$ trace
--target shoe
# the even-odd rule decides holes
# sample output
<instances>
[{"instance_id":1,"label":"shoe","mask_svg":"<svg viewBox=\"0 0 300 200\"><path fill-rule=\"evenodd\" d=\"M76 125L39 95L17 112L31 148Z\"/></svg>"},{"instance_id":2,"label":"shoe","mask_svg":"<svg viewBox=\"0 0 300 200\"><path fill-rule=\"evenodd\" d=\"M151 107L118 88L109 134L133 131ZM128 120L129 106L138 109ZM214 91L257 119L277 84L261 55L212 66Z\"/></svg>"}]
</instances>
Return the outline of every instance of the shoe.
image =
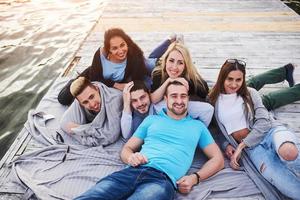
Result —
<instances>
[{"instance_id":1,"label":"shoe","mask_svg":"<svg viewBox=\"0 0 300 200\"><path fill-rule=\"evenodd\" d=\"M170 40L171 43L175 42L177 37L177 34L176 33L172 33L170 36L169 35L167 39Z\"/></svg>"},{"instance_id":2,"label":"shoe","mask_svg":"<svg viewBox=\"0 0 300 200\"><path fill-rule=\"evenodd\" d=\"M295 67L293 64L290 63L284 66L286 69L286 81L288 82L289 86L289 87L293 87L295 84L294 75L293 75Z\"/></svg>"},{"instance_id":3,"label":"shoe","mask_svg":"<svg viewBox=\"0 0 300 200\"><path fill-rule=\"evenodd\" d=\"M178 34L176 38L176 42L183 44L184 44L184 38L183 34Z\"/></svg>"}]
</instances>

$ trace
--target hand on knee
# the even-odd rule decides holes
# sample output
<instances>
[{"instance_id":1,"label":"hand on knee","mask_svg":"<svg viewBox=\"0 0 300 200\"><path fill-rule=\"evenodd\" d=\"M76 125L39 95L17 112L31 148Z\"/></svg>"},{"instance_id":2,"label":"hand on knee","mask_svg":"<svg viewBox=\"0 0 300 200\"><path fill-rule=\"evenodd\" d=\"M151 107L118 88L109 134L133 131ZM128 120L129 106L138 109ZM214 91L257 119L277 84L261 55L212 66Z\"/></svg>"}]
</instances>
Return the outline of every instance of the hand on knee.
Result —
<instances>
[{"instance_id":1,"label":"hand on knee","mask_svg":"<svg viewBox=\"0 0 300 200\"><path fill-rule=\"evenodd\" d=\"M278 151L279 154L281 158L287 161L291 161L296 159L298 155L298 153L299 153L297 148L296 145L290 142L285 142L287 143L283 143L280 147Z\"/></svg>"}]
</instances>

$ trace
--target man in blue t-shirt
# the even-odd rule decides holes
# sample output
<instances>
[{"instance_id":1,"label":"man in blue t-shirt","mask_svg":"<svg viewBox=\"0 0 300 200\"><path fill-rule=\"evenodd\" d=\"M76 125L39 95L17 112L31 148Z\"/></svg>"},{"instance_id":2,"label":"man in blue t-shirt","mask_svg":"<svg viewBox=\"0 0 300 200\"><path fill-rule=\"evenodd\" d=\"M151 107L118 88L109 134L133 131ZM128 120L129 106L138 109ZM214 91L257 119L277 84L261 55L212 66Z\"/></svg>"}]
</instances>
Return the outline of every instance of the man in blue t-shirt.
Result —
<instances>
[{"instance_id":1,"label":"man in blue t-shirt","mask_svg":"<svg viewBox=\"0 0 300 200\"><path fill-rule=\"evenodd\" d=\"M165 102L166 101L162 101L158 103L154 104L151 103L149 91L144 82L139 80L135 80L130 82L126 84L123 90L123 108L121 120L121 128L123 139L127 140L131 137L138 127L147 116L159 113L162 109L166 107ZM212 118L214 112L214 108L210 104L206 102L194 101L190 101L188 104L188 113L192 118L200 120L207 126L209 125Z\"/></svg>"},{"instance_id":2,"label":"man in blue t-shirt","mask_svg":"<svg viewBox=\"0 0 300 200\"><path fill-rule=\"evenodd\" d=\"M224 167L224 162L222 154L205 125L198 120L192 119L187 113L187 106L189 98L188 94L188 90L181 82L175 81L168 84L166 91L165 98L167 105L167 109L163 109L158 115L151 115L146 118L137 129L133 135L124 146L121 153L121 159L130 166L101 179L94 187L75 199L109 199L113 200L118 199L132 199L130 200L147 199L164 200L173 199L175 194L176 189L182 193L189 193L193 186L213 175ZM191 165L197 145L202 149L208 160L199 171L186 176L186 174Z\"/></svg>"}]
</instances>

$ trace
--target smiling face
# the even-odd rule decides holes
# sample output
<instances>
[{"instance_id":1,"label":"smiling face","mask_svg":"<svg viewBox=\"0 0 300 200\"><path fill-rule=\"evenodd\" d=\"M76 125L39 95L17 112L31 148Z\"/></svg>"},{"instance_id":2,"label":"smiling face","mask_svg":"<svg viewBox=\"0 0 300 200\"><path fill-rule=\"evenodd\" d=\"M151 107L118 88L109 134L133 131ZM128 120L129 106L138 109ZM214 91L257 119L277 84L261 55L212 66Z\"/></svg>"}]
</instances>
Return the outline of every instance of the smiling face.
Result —
<instances>
[{"instance_id":1,"label":"smiling face","mask_svg":"<svg viewBox=\"0 0 300 200\"><path fill-rule=\"evenodd\" d=\"M128 50L128 46L124 39L122 37L116 36L110 39L109 55L109 59L113 62L119 63L124 61L127 57Z\"/></svg>"},{"instance_id":2,"label":"smiling face","mask_svg":"<svg viewBox=\"0 0 300 200\"><path fill-rule=\"evenodd\" d=\"M182 85L176 85L172 84L168 86L165 98L167 105L168 110L167 112L169 116L175 119L179 119L185 117L187 112L187 107L189 98L188 93L188 91L186 87Z\"/></svg>"},{"instance_id":3,"label":"smiling face","mask_svg":"<svg viewBox=\"0 0 300 200\"><path fill-rule=\"evenodd\" d=\"M242 72L239 70L232 70L227 76L224 82L224 89L226 93L227 94L231 94L235 93L240 89L242 85L244 80L243 79L243 72Z\"/></svg>"},{"instance_id":4,"label":"smiling face","mask_svg":"<svg viewBox=\"0 0 300 200\"><path fill-rule=\"evenodd\" d=\"M131 95L131 104L133 108L133 109L142 114L144 114L148 112L150 105L150 99L149 94L142 89L141 89L134 91L130 93Z\"/></svg>"},{"instance_id":5,"label":"smiling face","mask_svg":"<svg viewBox=\"0 0 300 200\"><path fill-rule=\"evenodd\" d=\"M80 94L76 96L77 100L79 101L80 105L84 107L88 110L98 112L100 112L101 106L101 101L100 94L97 88L95 87L87 86Z\"/></svg>"},{"instance_id":6,"label":"smiling face","mask_svg":"<svg viewBox=\"0 0 300 200\"><path fill-rule=\"evenodd\" d=\"M179 51L175 50L171 51L173 52L170 52L166 60L166 71L169 77L172 78L177 78L181 76L182 76L183 72L185 68L185 64L184 59L182 55Z\"/></svg>"}]
</instances>

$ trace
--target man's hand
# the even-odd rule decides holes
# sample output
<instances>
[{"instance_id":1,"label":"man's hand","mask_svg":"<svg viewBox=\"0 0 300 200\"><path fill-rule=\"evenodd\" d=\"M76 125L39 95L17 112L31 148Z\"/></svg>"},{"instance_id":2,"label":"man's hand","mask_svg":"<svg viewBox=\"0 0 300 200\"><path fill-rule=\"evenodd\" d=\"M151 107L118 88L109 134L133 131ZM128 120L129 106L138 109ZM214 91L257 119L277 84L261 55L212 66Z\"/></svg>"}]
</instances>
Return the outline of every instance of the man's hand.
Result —
<instances>
[{"instance_id":1,"label":"man's hand","mask_svg":"<svg viewBox=\"0 0 300 200\"><path fill-rule=\"evenodd\" d=\"M128 164L132 166L132 167L136 167L143 164L146 164L148 161L147 157L138 152L131 154L128 159Z\"/></svg>"},{"instance_id":2,"label":"man's hand","mask_svg":"<svg viewBox=\"0 0 300 200\"><path fill-rule=\"evenodd\" d=\"M124 106L123 110L127 113L131 113L131 97L130 92L131 88L135 85L134 84L132 80L131 82L127 83L124 88L123 91L123 100Z\"/></svg>"},{"instance_id":3,"label":"man's hand","mask_svg":"<svg viewBox=\"0 0 300 200\"><path fill-rule=\"evenodd\" d=\"M235 148L231 145L230 144L226 146L225 153L228 158L228 159L232 159L231 158L235 151Z\"/></svg>"},{"instance_id":4,"label":"man's hand","mask_svg":"<svg viewBox=\"0 0 300 200\"><path fill-rule=\"evenodd\" d=\"M176 182L178 187L179 192L182 193L189 193L192 189L193 186L198 182L197 179L198 177L196 175L192 174L191 175L185 176L184 176L181 178Z\"/></svg>"},{"instance_id":5,"label":"man's hand","mask_svg":"<svg viewBox=\"0 0 300 200\"><path fill-rule=\"evenodd\" d=\"M72 129L77 127L80 125L73 122L69 122L69 124L68 122L66 126L67 132L67 133L71 134L75 134L74 133L72 130Z\"/></svg>"}]
</instances>

